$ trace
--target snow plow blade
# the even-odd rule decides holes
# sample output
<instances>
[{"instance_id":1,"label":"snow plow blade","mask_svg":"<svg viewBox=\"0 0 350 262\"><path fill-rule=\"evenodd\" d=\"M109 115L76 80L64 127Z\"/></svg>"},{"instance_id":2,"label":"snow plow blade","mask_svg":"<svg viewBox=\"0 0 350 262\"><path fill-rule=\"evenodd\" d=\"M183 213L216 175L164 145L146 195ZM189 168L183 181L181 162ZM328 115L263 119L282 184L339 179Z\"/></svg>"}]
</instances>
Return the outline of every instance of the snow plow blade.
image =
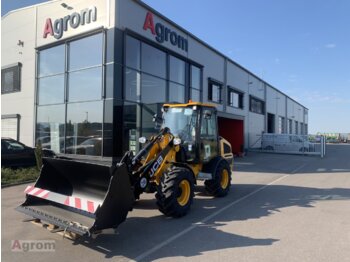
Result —
<instances>
[{"instance_id":1,"label":"snow plow blade","mask_svg":"<svg viewBox=\"0 0 350 262\"><path fill-rule=\"evenodd\" d=\"M132 208L134 201L134 196L130 182L128 170L125 164L120 164L115 167L94 164L73 160L54 158L44 158L40 175L34 186L29 186L25 189L26 199L24 203L15 209L33 218L38 219L57 226L62 229L68 231L81 235L89 235L108 228L117 228L126 218L128 213Z\"/></svg>"}]
</instances>

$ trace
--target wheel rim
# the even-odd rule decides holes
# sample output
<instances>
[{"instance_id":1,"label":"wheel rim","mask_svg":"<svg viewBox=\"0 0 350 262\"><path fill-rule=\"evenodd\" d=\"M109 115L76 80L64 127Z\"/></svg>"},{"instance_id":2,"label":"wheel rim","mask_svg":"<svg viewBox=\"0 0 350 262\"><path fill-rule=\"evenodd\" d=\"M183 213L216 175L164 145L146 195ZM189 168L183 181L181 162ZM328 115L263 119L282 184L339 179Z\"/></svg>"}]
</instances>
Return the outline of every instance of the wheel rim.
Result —
<instances>
[{"instance_id":1,"label":"wheel rim","mask_svg":"<svg viewBox=\"0 0 350 262\"><path fill-rule=\"evenodd\" d=\"M227 170L225 169L224 168L221 174L221 183L220 181L221 187L222 189L226 189L229 183L229 175Z\"/></svg>"},{"instance_id":2,"label":"wheel rim","mask_svg":"<svg viewBox=\"0 0 350 262\"><path fill-rule=\"evenodd\" d=\"M191 191L189 182L186 180L182 180L179 185L180 193L179 198L178 196L177 200L179 204L179 205L184 206L188 203L190 196L190 191Z\"/></svg>"}]
</instances>

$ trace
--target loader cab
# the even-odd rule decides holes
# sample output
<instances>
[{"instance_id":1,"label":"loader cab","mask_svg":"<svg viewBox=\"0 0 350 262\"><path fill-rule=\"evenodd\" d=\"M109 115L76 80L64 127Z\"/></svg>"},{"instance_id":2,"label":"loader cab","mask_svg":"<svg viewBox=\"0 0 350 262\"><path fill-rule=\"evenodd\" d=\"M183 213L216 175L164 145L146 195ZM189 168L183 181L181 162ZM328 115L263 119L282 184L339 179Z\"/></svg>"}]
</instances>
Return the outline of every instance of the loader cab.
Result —
<instances>
[{"instance_id":1,"label":"loader cab","mask_svg":"<svg viewBox=\"0 0 350 262\"><path fill-rule=\"evenodd\" d=\"M200 103L190 103L188 104L184 104L164 105L163 110L163 120L162 127L167 127L171 130L172 134L181 139L181 148L182 160L191 163L205 163L209 161L219 154L218 137L218 132L216 110L213 106Z\"/></svg>"}]
</instances>

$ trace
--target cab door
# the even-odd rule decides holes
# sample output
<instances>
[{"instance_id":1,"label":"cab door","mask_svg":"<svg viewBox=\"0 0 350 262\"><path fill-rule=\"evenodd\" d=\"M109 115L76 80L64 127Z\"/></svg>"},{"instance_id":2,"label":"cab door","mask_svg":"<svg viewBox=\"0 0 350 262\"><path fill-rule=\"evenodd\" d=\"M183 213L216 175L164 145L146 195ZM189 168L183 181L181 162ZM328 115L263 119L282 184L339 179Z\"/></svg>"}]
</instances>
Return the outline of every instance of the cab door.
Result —
<instances>
[{"instance_id":1,"label":"cab door","mask_svg":"<svg viewBox=\"0 0 350 262\"><path fill-rule=\"evenodd\" d=\"M219 154L218 149L218 132L217 123L216 110L211 108L202 108L201 116L200 135L200 160L204 163L208 162Z\"/></svg>"}]
</instances>

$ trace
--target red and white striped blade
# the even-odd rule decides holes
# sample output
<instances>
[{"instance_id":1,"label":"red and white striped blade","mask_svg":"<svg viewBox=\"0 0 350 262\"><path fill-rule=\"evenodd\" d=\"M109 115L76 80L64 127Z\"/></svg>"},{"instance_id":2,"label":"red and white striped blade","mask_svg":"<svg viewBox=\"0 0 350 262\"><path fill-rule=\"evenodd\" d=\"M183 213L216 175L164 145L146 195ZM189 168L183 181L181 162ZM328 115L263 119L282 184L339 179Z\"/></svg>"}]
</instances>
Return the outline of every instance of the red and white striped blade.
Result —
<instances>
[{"instance_id":1,"label":"red and white striped blade","mask_svg":"<svg viewBox=\"0 0 350 262\"><path fill-rule=\"evenodd\" d=\"M88 200L83 198L71 196L67 196L39 188L32 186L27 186L27 187L24 192L29 195L44 199L51 201L71 207L79 209L93 214L101 203L99 203L95 201Z\"/></svg>"}]
</instances>

